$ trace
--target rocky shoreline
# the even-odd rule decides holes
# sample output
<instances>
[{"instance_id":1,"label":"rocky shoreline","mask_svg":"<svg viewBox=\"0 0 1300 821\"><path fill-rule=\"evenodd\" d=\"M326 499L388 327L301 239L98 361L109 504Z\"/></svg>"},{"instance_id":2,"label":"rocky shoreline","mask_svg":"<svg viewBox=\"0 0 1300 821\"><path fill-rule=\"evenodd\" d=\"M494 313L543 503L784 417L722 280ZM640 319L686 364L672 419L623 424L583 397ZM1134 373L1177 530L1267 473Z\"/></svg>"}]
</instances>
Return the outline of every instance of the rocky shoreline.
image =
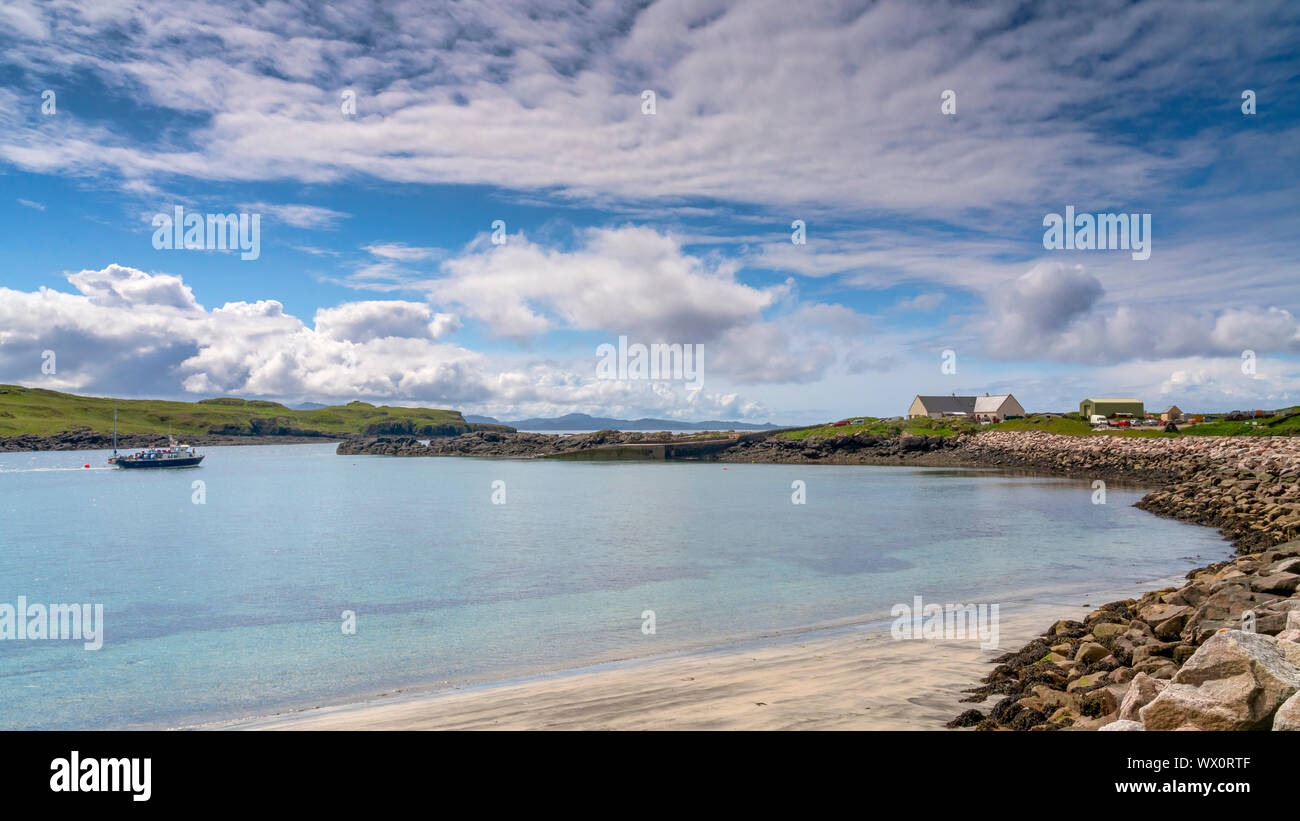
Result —
<instances>
[{"instance_id":1,"label":"rocky shoreline","mask_svg":"<svg viewBox=\"0 0 1300 821\"><path fill-rule=\"evenodd\" d=\"M1237 557L1189 572L1186 585L1102 605L1080 621L1060 620L1033 642L994 661L998 665L966 701L999 697L987 714L973 708L959 715L948 726L995 730L1103 729L1108 730L1300 730L1300 500L1300 440L1277 437L1143 439L998 433L982 434L964 446L964 456L982 464L1034 468L1056 466L1052 472L1089 477L1121 476L1162 485L1136 504L1154 514L1216 528L1235 545Z\"/></svg>"},{"instance_id":2,"label":"rocky shoreline","mask_svg":"<svg viewBox=\"0 0 1300 821\"><path fill-rule=\"evenodd\" d=\"M522 458L541 457L628 444L660 444L698 441L699 435L659 432L625 432L604 430L589 433L565 435L521 432L509 433L489 431L475 431L457 436L420 439L413 437L385 437L344 441L336 448L339 455L381 455L407 457L457 456Z\"/></svg>"},{"instance_id":3,"label":"rocky shoreline","mask_svg":"<svg viewBox=\"0 0 1300 821\"><path fill-rule=\"evenodd\" d=\"M76 451L110 449L113 445L113 435L87 430L77 430L49 436L26 434L8 437L0 437L0 452ZM343 437L320 435L280 435L266 436L214 434L194 435L177 435L178 440L197 446L215 446L319 443L340 441ZM132 449L168 445L167 434L119 434L117 438L118 449Z\"/></svg>"}]
</instances>

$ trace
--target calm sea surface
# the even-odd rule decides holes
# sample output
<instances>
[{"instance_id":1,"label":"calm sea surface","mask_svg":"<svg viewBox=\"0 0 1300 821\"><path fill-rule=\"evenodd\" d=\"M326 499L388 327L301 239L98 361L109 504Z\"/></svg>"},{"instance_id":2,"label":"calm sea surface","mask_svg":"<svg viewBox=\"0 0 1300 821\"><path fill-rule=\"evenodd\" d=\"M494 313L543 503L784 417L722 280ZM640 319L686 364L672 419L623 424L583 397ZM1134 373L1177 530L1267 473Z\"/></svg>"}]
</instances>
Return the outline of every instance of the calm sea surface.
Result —
<instances>
[{"instance_id":1,"label":"calm sea surface","mask_svg":"<svg viewBox=\"0 0 1300 821\"><path fill-rule=\"evenodd\" d=\"M98 728L175 726L350 700L399 688L476 682L720 643L813 626L887 618L892 605L922 594L928 602L995 602L1027 591L1104 589L1168 575L1228 554L1228 547L1212 531L1154 517L1131 507L1139 492L1110 487L1105 505L1094 505L1088 483L924 468L573 462L336 456L332 445L212 447L199 469L150 472L102 469L107 452L0 453L0 603L99 603L104 609L104 647L87 652L78 641L0 641L0 728ZM806 482L806 505L791 504L793 481ZM342 612L356 612L356 635L344 635ZM643 611L654 611L655 634L643 634ZM493 504L493 482L504 482L505 504ZM205 504L194 504L195 480L202 480Z\"/></svg>"}]
</instances>

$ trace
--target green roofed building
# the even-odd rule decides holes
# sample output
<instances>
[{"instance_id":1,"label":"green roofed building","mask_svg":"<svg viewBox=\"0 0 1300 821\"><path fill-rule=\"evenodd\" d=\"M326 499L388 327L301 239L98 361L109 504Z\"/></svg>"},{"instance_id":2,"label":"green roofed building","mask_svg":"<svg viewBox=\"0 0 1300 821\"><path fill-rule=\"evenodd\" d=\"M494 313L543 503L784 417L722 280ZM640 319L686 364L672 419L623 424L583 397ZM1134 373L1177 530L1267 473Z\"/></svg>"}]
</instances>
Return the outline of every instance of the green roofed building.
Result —
<instances>
[{"instance_id":1,"label":"green roofed building","mask_svg":"<svg viewBox=\"0 0 1300 821\"><path fill-rule=\"evenodd\" d=\"M1109 418L1117 414L1129 414L1137 418L1143 417L1145 413L1143 401L1137 399L1125 398L1090 398L1083 400L1080 404L1080 414L1086 422L1092 415L1101 415Z\"/></svg>"}]
</instances>

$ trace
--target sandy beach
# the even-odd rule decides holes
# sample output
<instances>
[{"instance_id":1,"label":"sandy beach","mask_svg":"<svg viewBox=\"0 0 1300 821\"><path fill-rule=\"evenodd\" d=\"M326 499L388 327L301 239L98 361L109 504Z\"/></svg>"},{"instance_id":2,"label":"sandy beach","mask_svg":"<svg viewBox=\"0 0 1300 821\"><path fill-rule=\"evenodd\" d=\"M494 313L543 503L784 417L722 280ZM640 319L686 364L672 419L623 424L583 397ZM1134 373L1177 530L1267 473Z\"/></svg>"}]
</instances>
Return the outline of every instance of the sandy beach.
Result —
<instances>
[{"instance_id":1,"label":"sandy beach","mask_svg":"<svg viewBox=\"0 0 1300 821\"><path fill-rule=\"evenodd\" d=\"M216 725L209 729L278 730L791 730L937 730L968 706L960 703L964 691L989 671L988 661L1028 641L1057 619L1080 617L1085 602L1097 603L1109 595L1133 595L1133 590L1063 597L1058 602L1011 602L1001 605L999 649L982 650L977 640L947 641L893 640L887 624L746 643L712 650L649 658L512 682L482 685L415 696L406 695Z\"/></svg>"}]
</instances>

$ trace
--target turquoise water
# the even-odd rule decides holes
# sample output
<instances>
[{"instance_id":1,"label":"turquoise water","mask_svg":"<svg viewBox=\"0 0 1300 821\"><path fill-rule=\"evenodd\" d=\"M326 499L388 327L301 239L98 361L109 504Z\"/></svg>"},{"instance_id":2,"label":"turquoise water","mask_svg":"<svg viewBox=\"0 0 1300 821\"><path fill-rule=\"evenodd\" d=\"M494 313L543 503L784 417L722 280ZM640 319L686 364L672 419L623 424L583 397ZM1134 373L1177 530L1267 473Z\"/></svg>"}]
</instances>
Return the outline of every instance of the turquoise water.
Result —
<instances>
[{"instance_id":1,"label":"turquoise water","mask_svg":"<svg viewBox=\"0 0 1300 821\"><path fill-rule=\"evenodd\" d=\"M103 649L88 652L76 641L0 641L0 728L87 728L176 726L350 700L399 688L475 682L714 644L828 623L886 618L895 602L993 602L1025 590L1095 590L1164 576L1228 553L1213 531L1156 518L1131 507L1139 492L1111 487L1106 505L1094 505L1087 482L921 468L573 462L336 456L333 444L210 448L199 469L152 472L101 470L107 452L0 453L0 602L103 603ZM807 505L790 502L794 480L807 483ZM356 635L343 634L341 613L356 612ZM491 503L496 480L505 482L506 504ZM655 634L641 632L645 610L655 611ZM203 480L206 504L193 504L194 480Z\"/></svg>"}]
</instances>

